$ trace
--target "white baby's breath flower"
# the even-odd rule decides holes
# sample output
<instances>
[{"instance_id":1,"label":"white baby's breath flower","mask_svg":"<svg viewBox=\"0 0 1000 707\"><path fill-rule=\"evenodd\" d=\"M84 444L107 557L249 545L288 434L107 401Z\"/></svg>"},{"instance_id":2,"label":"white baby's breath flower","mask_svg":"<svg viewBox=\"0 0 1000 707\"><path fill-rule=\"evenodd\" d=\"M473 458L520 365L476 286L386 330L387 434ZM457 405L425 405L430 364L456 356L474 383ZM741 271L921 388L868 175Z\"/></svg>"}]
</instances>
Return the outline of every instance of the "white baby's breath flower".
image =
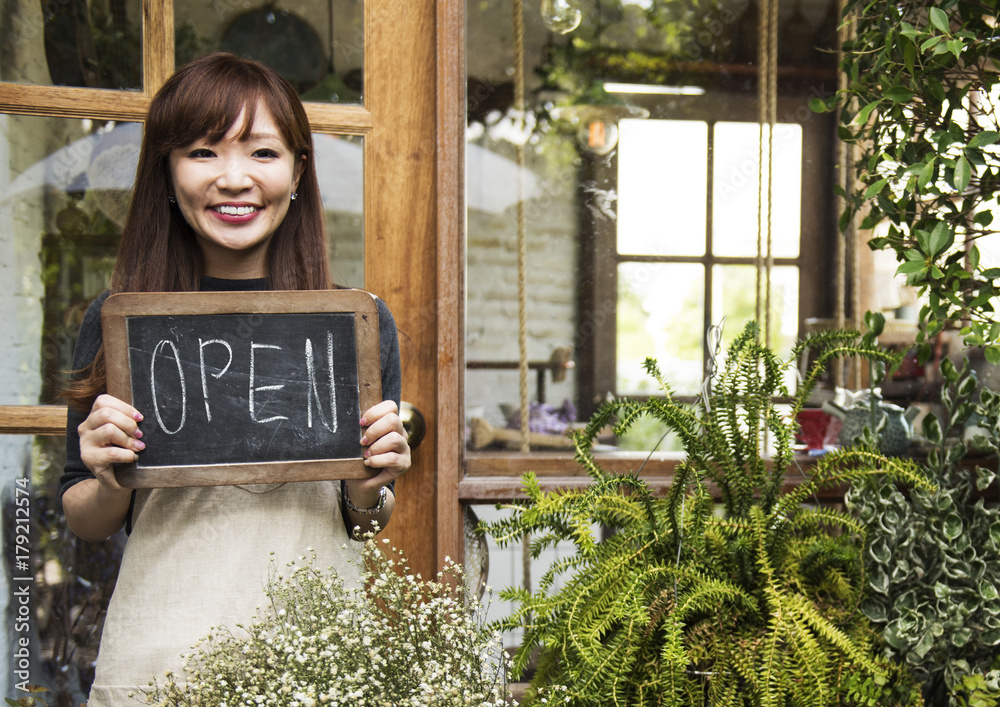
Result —
<instances>
[{"instance_id":1,"label":"white baby's breath flower","mask_svg":"<svg viewBox=\"0 0 1000 707\"><path fill-rule=\"evenodd\" d=\"M165 686L153 686L148 699L163 707L179 707L194 704L237 705L361 707L390 704L402 707L505 707L507 703L506 666L510 664L498 635L482 624L483 608L461 589L464 579L461 568L449 559L435 581L426 582L409 570L406 560L379 548L372 535L363 544L358 567L371 594L347 589L332 570L317 571L312 560L289 564L287 577L274 572L267 588L270 612L260 612L240 633L215 628L186 662L184 676L168 676Z\"/></svg>"}]
</instances>

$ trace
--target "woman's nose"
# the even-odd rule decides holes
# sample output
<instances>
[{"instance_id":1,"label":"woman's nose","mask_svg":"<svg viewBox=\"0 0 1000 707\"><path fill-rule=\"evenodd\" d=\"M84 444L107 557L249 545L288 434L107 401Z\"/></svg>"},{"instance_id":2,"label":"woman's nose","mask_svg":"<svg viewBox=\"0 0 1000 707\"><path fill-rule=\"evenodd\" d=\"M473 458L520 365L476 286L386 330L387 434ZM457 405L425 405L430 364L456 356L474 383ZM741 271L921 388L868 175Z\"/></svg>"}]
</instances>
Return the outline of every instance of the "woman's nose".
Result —
<instances>
[{"instance_id":1,"label":"woman's nose","mask_svg":"<svg viewBox=\"0 0 1000 707\"><path fill-rule=\"evenodd\" d=\"M253 181L247 167L241 159L232 159L226 162L224 170L220 175L217 183L220 189L231 191L242 191L253 187Z\"/></svg>"}]
</instances>

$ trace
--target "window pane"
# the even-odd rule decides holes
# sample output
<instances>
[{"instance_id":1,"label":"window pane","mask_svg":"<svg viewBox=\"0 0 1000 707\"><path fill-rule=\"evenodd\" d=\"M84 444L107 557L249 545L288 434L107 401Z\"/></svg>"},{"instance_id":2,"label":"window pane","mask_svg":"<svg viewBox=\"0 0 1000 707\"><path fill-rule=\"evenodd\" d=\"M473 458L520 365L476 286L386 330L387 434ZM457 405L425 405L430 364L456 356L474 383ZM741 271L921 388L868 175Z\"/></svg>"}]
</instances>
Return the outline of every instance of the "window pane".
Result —
<instances>
[{"instance_id":1,"label":"window pane","mask_svg":"<svg viewBox=\"0 0 1000 707\"><path fill-rule=\"evenodd\" d=\"M760 126L755 123L719 122L714 127L713 198L713 253L724 256L755 256L758 248L758 202ZM775 128L771 161L772 177L772 255L776 257L797 257L799 253L799 239L801 208L802 130L799 125L777 124Z\"/></svg>"},{"instance_id":2,"label":"window pane","mask_svg":"<svg viewBox=\"0 0 1000 707\"><path fill-rule=\"evenodd\" d=\"M342 286L364 288L364 222L363 137L313 133L317 174L324 206L331 272L335 282Z\"/></svg>"},{"instance_id":3,"label":"window pane","mask_svg":"<svg viewBox=\"0 0 1000 707\"><path fill-rule=\"evenodd\" d=\"M721 265L714 268L712 302L713 320L717 325L725 315L725 325L723 335L723 350L727 347L734 337L741 332L746 322L756 317L755 295L757 286L757 268L749 265ZM790 266L777 266L772 268L770 278L770 347L780 355L788 354L798 334L799 308L799 274L797 268ZM762 331L765 323L761 322Z\"/></svg>"},{"instance_id":4,"label":"window pane","mask_svg":"<svg viewBox=\"0 0 1000 707\"><path fill-rule=\"evenodd\" d=\"M300 0L279 6L259 0L243 2L228 1L208 3L194 0L174 0L175 31L175 63L179 66L202 54L220 49L264 62L278 71L295 86L303 100L327 103L362 103L364 40L364 3L359 0Z\"/></svg>"},{"instance_id":5,"label":"window pane","mask_svg":"<svg viewBox=\"0 0 1000 707\"><path fill-rule=\"evenodd\" d=\"M0 405L31 405L57 402L55 381L59 374L70 369L78 328L90 301L106 288L129 198L141 134L141 124L0 115L0 164L8 165L0 174L0 272L0 317L5 325L0 350ZM66 528L58 497L58 482L64 465L65 439L61 436L0 435L0 474L9 481L3 492L13 500L14 479L22 480L17 489L30 491L32 551L24 566L11 564L11 590L21 589L17 577L30 577L33 614L30 621L32 662L39 672L31 680L57 689L51 704L80 704L92 680L102 616L115 581L122 538L96 544L77 540Z\"/></svg>"},{"instance_id":6,"label":"window pane","mask_svg":"<svg viewBox=\"0 0 1000 707\"><path fill-rule=\"evenodd\" d=\"M0 0L3 22L4 53L1 68L3 81L37 84L112 89L142 89L142 8L140 0L61 0L57 2L19 2L15 0Z\"/></svg>"},{"instance_id":7,"label":"window pane","mask_svg":"<svg viewBox=\"0 0 1000 707\"><path fill-rule=\"evenodd\" d=\"M618 172L619 205L618 212L618 252L623 254L699 256L705 253L706 200L708 137L708 124L701 121L648 120L621 120L619 129Z\"/></svg>"},{"instance_id":8,"label":"window pane","mask_svg":"<svg viewBox=\"0 0 1000 707\"><path fill-rule=\"evenodd\" d=\"M702 348L704 321L704 269L701 265L676 264L623 263L618 268L617 372L617 393L622 394L650 394L658 392L656 382L644 371L643 364L647 357L656 358L662 372L674 387L674 392L683 395L693 393L700 389L703 377Z\"/></svg>"},{"instance_id":9,"label":"window pane","mask_svg":"<svg viewBox=\"0 0 1000 707\"><path fill-rule=\"evenodd\" d=\"M2 379L0 404L29 404L53 402L53 374L70 368L77 328L90 301L105 289L129 203L142 127L137 123L104 123L83 119L57 119L23 116L0 116L0 151L6 154L7 171L0 176L0 219L7 225L0 235L3 290L0 297L5 313L5 336L0 348L0 358L9 364Z\"/></svg>"}]
</instances>

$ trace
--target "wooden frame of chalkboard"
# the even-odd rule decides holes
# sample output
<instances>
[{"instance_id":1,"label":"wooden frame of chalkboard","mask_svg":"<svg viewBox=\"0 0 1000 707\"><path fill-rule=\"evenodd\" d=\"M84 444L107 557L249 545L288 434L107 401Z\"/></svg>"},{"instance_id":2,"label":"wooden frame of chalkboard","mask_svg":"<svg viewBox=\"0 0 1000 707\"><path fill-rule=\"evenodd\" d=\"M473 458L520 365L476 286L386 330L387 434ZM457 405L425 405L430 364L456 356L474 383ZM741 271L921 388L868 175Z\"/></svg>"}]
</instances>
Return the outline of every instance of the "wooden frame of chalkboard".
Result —
<instances>
[{"instance_id":1,"label":"wooden frame of chalkboard","mask_svg":"<svg viewBox=\"0 0 1000 707\"><path fill-rule=\"evenodd\" d=\"M101 310L108 393L133 405L145 416L140 426L146 446L133 464L115 466L118 482L128 488L179 487L363 478L373 474L364 464L359 421L361 412L381 401L379 329L376 299L368 292L347 289L323 291L124 293L109 296Z\"/></svg>"}]
</instances>

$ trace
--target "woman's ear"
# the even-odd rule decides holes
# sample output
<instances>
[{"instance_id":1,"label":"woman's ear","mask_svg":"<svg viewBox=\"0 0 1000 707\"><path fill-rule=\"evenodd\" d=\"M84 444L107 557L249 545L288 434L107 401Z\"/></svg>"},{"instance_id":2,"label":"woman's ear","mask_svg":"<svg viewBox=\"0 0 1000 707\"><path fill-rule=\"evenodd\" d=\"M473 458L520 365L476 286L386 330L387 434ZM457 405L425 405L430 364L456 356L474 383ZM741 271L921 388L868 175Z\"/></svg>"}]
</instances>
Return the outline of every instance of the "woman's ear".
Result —
<instances>
[{"instance_id":1,"label":"woman's ear","mask_svg":"<svg viewBox=\"0 0 1000 707\"><path fill-rule=\"evenodd\" d=\"M301 155L296 161L294 169L292 185L292 192L297 192L299 181L305 169L306 160L308 159L308 155Z\"/></svg>"}]
</instances>

